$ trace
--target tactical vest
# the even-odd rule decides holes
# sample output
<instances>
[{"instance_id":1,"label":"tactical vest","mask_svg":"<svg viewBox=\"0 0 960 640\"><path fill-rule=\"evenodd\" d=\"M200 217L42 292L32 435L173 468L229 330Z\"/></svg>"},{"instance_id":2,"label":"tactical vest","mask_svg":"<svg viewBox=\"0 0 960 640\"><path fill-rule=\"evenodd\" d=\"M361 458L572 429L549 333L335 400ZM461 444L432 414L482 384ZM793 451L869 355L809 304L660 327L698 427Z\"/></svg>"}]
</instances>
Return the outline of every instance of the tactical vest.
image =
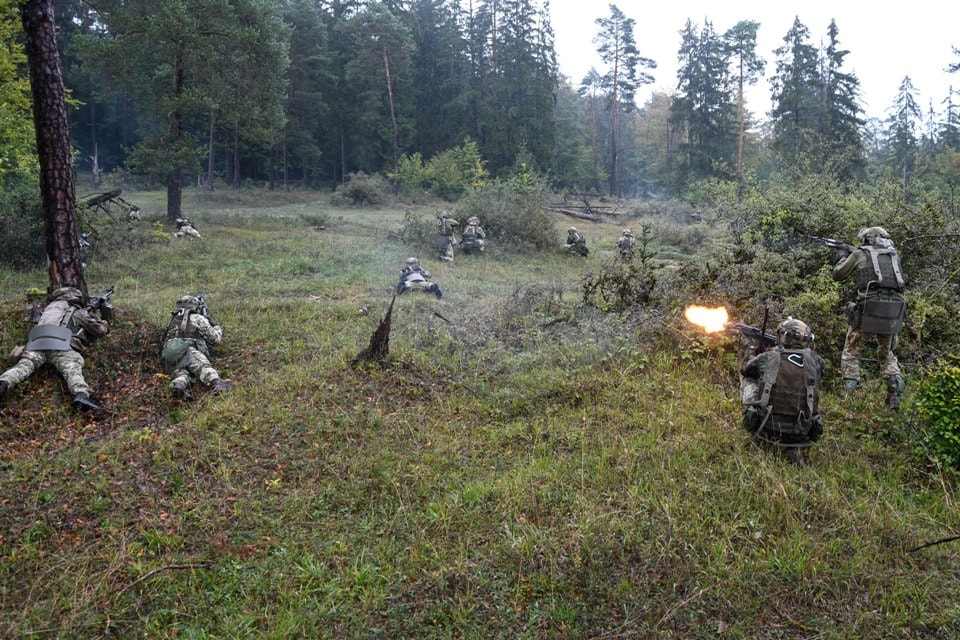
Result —
<instances>
[{"instance_id":1,"label":"tactical vest","mask_svg":"<svg viewBox=\"0 0 960 640\"><path fill-rule=\"evenodd\" d=\"M199 333L195 324L190 321L190 315L197 312L186 309L179 309L171 314L171 317L164 335L165 341L174 338L199 339Z\"/></svg>"},{"instance_id":2,"label":"tactical vest","mask_svg":"<svg viewBox=\"0 0 960 640\"><path fill-rule=\"evenodd\" d=\"M454 232L454 226L450 218L440 218L437 222L437 234L445 236L452 236Z\"/></svg>"},{"instance_id":3,"label":"tactical vest","mask_svg":"<svg viewBox=\"0 0 960 640\"><path fill-rule=\"evenodd\" d=\"M73 315L77 308L65 300L58 300L47 305L43 311L37 324L28 334L28 341L24 348L29 351L51 350L56 351L64 351L72 348L73 331L72 326Z\"/></svg>"},{"instance_id":4,"label":"tactical vest","mask_svg":"<svg viewBox=\"0 0 960 640\"><path fill-rule=\"evenodd\" d=\"M464 230L462 236L464 240L472 241L476 239L478 235L476 225L468 225Z\"/></svg>"},{"instance_id":5,"label":"tactical vest","mask_svg":"<svg viewBox=\"0 0 960 640\"><path fill-rule=\"evenodd\" d=\"M619 248L624 250L633 249L635 245L635 238L630 236L622 236L618 242Z\"/></svg>"},{"instance_id":6,"label":"tactical vest","mask_svg":"<svg viewBox=\"0 0 960 640\"><path fill-rule=\"evenodd\" d=\"M817 385L819 378L819 363L810 349L793 349L785 348L768 351L761 381L761 393L759 406L764 415L760 428L777 439L786 436L792 438L806 438L818 418L819 395Z\"/></svg>"},{"instance_id":7,"label":"tactical vest","mask_svg":"<svg viewBox=\"0 0 960 640\"><path fill-rule=\"evenodd\" d=\"M866 333L881 335L895 335L899 333L904 323L906 311L906 302L902 294L905 282L896 249L871 246L860 247L869 260L857 272L857 290L867 295L861 302L854 306L851 315L851 325Z\"/></svg>"},{"instance_id":8,"label":"tactical vest","mask_svg":"<svg viewBox=\"0 0 960 640\"><path fill-rule=\"evenodd\" d=\"M896 249L873 246L863 246L858 248L868 257L866 263L857 271L856 284L858 291L865 291L876 288L899 291L904 289L905 281Z\"/></svg>"}]
</instances>

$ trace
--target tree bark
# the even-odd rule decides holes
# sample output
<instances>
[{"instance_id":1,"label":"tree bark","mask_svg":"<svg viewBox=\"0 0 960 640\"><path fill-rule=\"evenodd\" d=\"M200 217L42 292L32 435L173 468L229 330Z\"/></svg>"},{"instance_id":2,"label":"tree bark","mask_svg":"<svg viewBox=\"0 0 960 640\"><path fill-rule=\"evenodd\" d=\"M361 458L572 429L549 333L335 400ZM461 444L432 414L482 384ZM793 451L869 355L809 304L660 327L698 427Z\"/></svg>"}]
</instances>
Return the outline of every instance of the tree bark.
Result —
<instances>
[{"instance_id":1,"label":"tree bark","mask_svg":"<svg viewBox=\"0 0 960 640\"><path fill-rule=\"evenodd\" d=\"M384 44L382 49L386 80L389 107L392 132L392 150L393 170L398 171L398 131L390 73L389 60L386 45Z\"/></svg>"},{"instance_id":2,"label":"tree bark","mask_svg":"<svg viewBox=\"0 0 960 640\"><path fill-rule=\"evenodd\" d=\"M75 177L72 165L69 127L61 69L55 34L53 0L21 0L20 7L33 101L33 110L37 150L40 169L40 187L45 226L45 247L49 262L49 290L68 285L78 288L86 297L88 289L83 275L76 211Z\"/></svg>"},{"instance_id":3,"label":"tree bark","mask_svg":"<svg viewBox=\"0 0 960 640\"><path fill-rule=\"evenodd\" d=\"M215 133L216 109L211 109L208 148L208 161L206 183L206 188L209 192L214 190L215 156Z\"/></svg>"},{"instance_id":4,"label":"tree bark","mask_svg":"<svg viewBox=\"0 0 960 640\"><path fill-rule=\"evenodd\" d=\"M184 71L181 57L178 53L174 55L172 93L174 100L174 108L169 112L168 121L168 143L174 150L178 149L182 136L182 113L180 109L180 98L182 94L184 82ZM181 170L179 166L170 170L167 177L167 219L172 222L181 217L182 205L182 175Z\"/></svg>"}]
</instances>

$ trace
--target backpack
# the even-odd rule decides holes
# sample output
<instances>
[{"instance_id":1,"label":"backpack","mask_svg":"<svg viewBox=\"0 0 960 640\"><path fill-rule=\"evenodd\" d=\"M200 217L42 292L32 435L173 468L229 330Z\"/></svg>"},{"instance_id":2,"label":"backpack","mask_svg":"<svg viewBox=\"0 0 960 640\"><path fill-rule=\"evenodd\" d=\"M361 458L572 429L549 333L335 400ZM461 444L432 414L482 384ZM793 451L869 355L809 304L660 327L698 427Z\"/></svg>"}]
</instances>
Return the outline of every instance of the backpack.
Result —
<instances>
[{"instance_id":1,"label":"backpack","mask_svg":"<svg viewBox=\"0 0 960 640\"><path fill-rule=\"evenodd\" d=\"M818 360L809 349L794 349L784 348L768 351L761 381L761 393L758 405L759 424L755 425L757 432L762 431L776 441L815 440L822 428L818 411L819 395L817 387L820 374Z\"/></svg>"}]
</instances>

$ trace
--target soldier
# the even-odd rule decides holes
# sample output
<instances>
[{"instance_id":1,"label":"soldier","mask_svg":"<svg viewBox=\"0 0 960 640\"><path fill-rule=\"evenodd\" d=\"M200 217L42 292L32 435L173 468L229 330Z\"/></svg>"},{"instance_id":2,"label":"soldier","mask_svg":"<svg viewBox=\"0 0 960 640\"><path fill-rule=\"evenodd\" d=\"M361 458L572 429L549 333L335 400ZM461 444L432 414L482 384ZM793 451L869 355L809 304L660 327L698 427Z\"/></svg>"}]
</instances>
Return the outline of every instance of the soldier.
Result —
<instances>
[{"instance_id":1,"label":"soldier","mask_svg":"<svg viewBox=\"0 0 960 640\"><path fill-rule=\"evenodd\" d=\"M807 324L789 317L777 327L778 345L745 361L740 370L742 377L743 426L755 439L786 449L788 461L800 466L805 466L803 450L821 437L823 428L818 409L819 396L818 385L824 374L825 360L812 350L814 336Z\"/></svg>"},{"instance_id":2,"label":"soldier","mask_svg":"<svg viewBox=\"0 0 960 640\"><path fill-rule=\"evenodd\" d=\"M186 235L192 236L202 240L202 237L191 221L188 217L176 218L177 230L174 234L175 237L183 237Z\"/></svg>"},{"instance_id":3,"label":"soldier","mask_svg":"<svg viewBox=\"0 0 960 640\"><path fill-rule=\"evenodd\" d=\"M188 388L198 379L207 386L215 394L234 388L232 384L220 378L219 374L211 365L209 359L209 344L216 345L222 341L223 330L209 316L201 297L186 295L178 300L165 332L161 357L165 369L172 377L170 387L177 398L188 401L194 399Z\"/></svg>"},{"instance_id":4,"label":"soldier","mask_svg":"<svg viewBox=\"0 0 960 640\"><path fill-rule=\"evenodd\" d=\"M635 239L633 232L629 229L625 229L621 234L617 242L617 246L620 258L624 261L632 261L634 253Z\"/></svg>"},{"instance_id":5,"label":"soldier","mask_svg":"<svg viewBox=\"0 0 960 640\"><path fill-rule=\"evenodd\" d=\"M459 224L457 220L453 219L451 211L443 211L437 221L437 247L441 261L452 262L454 259L454 248L455 242L454 233Z\"/></svg>"},{"instance_id":6,"label":"soldier","mask_svg":"<svg viewBox=\"0 0 960 640\"><path fill-rule=\"evenodd\" d=\"M467 225L463 232L461 237L460 246L464 253L467 254L474 250L483 252L485 244L485 233L477 216L471 216L467 221Z\"/></svg>"},{"instance_id":7,"label":"soldier","mask_svg":"<svg viewBox=\"0 0 960 640\"><path fill-rule=\"evenodd\" d=\"M877 358L882 364L882 375L886 380L886 406L893 410L899 409L904 382L894 350L897 345L897 335L902 328L906 309L903 293L905 281L897 252L888 233L882 227L869 227L861 230L858 234L860 245L838 262L832 272L833 279L840 281L855 276L857 301L848 303L848 319L849 325L841 358L841 373L846 391L860 387L860 354L866 339L875 339L877 344Z\"/></svg>"},{"instance_id":8,"label":"soldier","mask_svg":"<svg viewBox=\"0 0 960 640\"><path fill-rule=\"evenodd\" d=\"M440 288L436 283L428 281L432 274L421 266L419 260L415 257L408 257L402 270L397 287L397 293L401 294L409 290L419 290L433 293L439 300L442 296Z\"/></svg>"},{"instance_id":9,"label":"soldier","mask_svg":"<svg viewBox=\"0 0 960 640\"><path fill-rule=\"evenodd\" d=\"M571 226L568 230L568 234L566 244L566 248L568 252L582 256L588 256L589 250L586 246L586 242L584 237L576 228Z\"/></svg>"},{"instance_id":10,"label":"soldier","mask_svg":"<svg viewBox=\"0 0 960 640\"><path fill-rule=\"evenodd\" d=\"M100 408L90 400L90 391L83 375L83 354L95 340L109 332L109 324L99 317L99 310L84 306L84 297L80 290L70 286L57 288L49 296L50 302L43 308L36 326L30 330L27 342L20 354L17 364L0 375L0 400L13 388L27 378L44 363L52 364L63 377L69 390L74 396L72 403L74 408L82 411Z\"/></svg>"}]
</instances>

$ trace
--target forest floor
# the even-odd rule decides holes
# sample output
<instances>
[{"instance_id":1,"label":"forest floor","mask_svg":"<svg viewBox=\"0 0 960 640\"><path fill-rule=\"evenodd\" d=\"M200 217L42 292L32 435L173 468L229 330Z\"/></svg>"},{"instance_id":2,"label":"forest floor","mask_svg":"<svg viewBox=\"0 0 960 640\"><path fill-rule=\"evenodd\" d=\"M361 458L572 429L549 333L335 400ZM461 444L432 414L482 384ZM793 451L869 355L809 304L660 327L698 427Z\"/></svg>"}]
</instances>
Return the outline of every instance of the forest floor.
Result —
<instances>
[{"instance_id":1,"label":"forest floor","mask_svg":"<svg viewBox=\"0 0 960 640\"><path fill-rule=\"evenodd\" d=\"M956 638L960 632L960 546L950 543L909 551L960 529L956 489L913 449L909 391L901 414L883 409L880 379L844 397L834 371L822 393L826 432L803 469L749 443L741 430L736 355L729 341L704 342L674 313L640 309L608 315L582 305L581 278L612 258L620 226L577 222L593 251L584 259L561 250L568 221L558 214L556 252L515 254L491 242L486 252L440 264L430 247L407 247L397 232L407 213L434 216L440 207L336 208L324 194L210 196L187 191L184 207L205 239L173 239L163 225L161 192L124 195L145 209L144 221L114 232L103 226L87 274L92 293L116 285L114 329L88 355L85 371L101 411L76 415L62 381L53 370L42 371L7 395L0 429L0 637L62 638ZM202 292L226 335L211 361L237 388L215 397L198 388L192 404L175 401L157 361L160 336L178 296ZM394 302L389 359L381 365L352 365L392 300L400 269L405 257L418 254L444 292L442 300L410 292ZM45 286L45 269L25 273L0 270L0 346L7 353L29 329L26 289ZM677 247L661 246L663 254L684 259Z\"/></svg>"}]
</instances>

